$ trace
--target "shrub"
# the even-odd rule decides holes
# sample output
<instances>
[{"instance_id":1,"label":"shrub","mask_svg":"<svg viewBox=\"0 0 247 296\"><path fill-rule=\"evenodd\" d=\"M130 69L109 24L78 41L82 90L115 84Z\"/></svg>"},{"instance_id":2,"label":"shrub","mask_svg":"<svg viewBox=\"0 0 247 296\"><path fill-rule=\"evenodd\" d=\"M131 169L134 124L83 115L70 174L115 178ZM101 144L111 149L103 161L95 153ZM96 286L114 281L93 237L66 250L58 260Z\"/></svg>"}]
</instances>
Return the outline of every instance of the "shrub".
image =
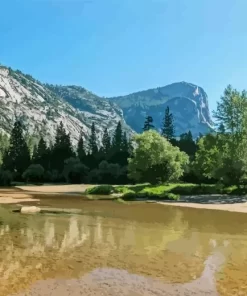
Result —
<instances>
[{"instance_id":1,"label":"shrub","mask_svg":"<svg viewBox=\"0 0 247 296\"><path fill-rule=\"evenodd\" d=\"M96 187L89 188L86 190L86 194L97 195L110 195L113 191L113 186L109 185L100 185L98 186L94 186Z\"/></svg>"},{"instance_id":2,"label":"shrub","mask_svg":"<svg viewBox=\"0 0 247 296\"><path fill-rule=\"evenodd\" d=\"M2 170L0 170L0 186L10 186L12 181L12 176L11 172Z\"/></svg>"},{"instance_id":3,"label":"shrub","mask_svg":"<svg viewBox=\"0 0 247 296\"><path fill-rule=\"evenodd\" d=\"M31 181L38 182L42 180L43 178L44 172L44 168L39 164L33 164L29 166L27 170L23 173L22 177L27 181Z\"/></svg>"}]
</instances>

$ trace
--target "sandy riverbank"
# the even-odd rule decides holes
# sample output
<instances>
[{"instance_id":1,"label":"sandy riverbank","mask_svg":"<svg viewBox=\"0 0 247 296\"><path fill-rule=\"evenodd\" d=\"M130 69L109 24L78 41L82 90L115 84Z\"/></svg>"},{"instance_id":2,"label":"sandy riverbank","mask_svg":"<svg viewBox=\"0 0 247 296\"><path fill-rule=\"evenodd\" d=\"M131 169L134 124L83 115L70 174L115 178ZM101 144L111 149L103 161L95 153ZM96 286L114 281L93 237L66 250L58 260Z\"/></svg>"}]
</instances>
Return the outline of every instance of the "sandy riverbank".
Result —
<instances>
[{"instance_id":1,"label":"sandy riverbank","mask_svg":"<svg viewBox=\"0 0 247 296\"><path fill-rule=\"evenodd\" d=\"M181 207L185 207L201 209L218 210L228 211L233 212L247 213L247 202L231 204L204 204L188 202L187 203L177 202L172 203L166 202L157 202L157 204L173 206Z\"/></svg>"},{"instance_id":2,"label":"sandy riverbank","mask_svg":"<svg viewBox=\"0 0 247 296\"><path fill-rule=\"evenodd\" d=\"M0 204L10 204L33 201L34 202L39 201L42 197L42 195L55 195L76 194L80 195L82 193L88 188L95 185L81 184L76 185L53 185L31 186L19 186L8 188L0 188ZM183 207L187 207L200 209L221 210L235 212L247 213L247 200L244 199L246 198L217 195L213 195L209 196L199 196L198 198L192 197L186 197L187 202L166 202L161 201L156 203L164 205ZM183 199L185 198L181 197Z\"/></svg>"},{"instance_id":3,"label":"sandy riverbank","mask_svg":"<svg viewBox=\"0 0 247 296\"><path fill-rule=\"evenodd\" d=\"M12 204L24 202L38 202L43 195L59 195L63 194L63 195L67 194L69 195L80 194L88 188L94 185L45 185L43 186L19 186L7 188L0 188L0 204Z\"/></svg>"}]
</instances>

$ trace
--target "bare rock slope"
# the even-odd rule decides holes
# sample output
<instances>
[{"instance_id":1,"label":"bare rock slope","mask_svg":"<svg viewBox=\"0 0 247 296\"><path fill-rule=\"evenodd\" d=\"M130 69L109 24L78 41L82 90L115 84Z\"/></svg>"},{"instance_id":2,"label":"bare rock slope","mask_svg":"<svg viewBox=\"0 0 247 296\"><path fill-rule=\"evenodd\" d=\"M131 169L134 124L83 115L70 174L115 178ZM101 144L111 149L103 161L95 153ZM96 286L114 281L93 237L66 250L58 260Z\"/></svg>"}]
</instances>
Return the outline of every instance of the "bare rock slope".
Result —
<instances>
[{"instance_id":1,"label":"bare rock slope","mask_svg":"<svg viewBox=\"0 0 247 296\"><path fill-rule=\"evenodd\" d=\"M72 86L55 86L43 84L32 77L6 67L0 66L0 130L9 134L16 118L20 119L30 134L39 134L45 136L49 139L54 139L56 128L58 124L62 121L66 129L70 133L73 144L77 141L81 131L86 141L90 133L90 127L93 121L95 124L99 143L102 137L104 128L108 127L110 132L114 130L118 122L122 121L124 129L129 133L134 133L125 123L122 110L115 103L99 97L92 93L80 87Z\"/></svg>"},{"instance_id":2,"label":"bare rock slope","mask_svg":"<svg viewBox=\"0 0 247 296\"><path fill-rule=\"evenodd\" d=\"M177 82L166 86L139 92L124 96L112 98L111 100L116 103L122 108L126 122L130 126L137 132L141 132L145 118L145 116L150 115L153 117L155 127L159 130L161 127L166 107L169 106L170 109L174 116L175 132L177 136L190 130L195 138L201 133L204 134L212 130L212 121L210 115L208 103L208 98L206 92L200 87L191 83L181 82Z\"/></svg>"}]
</instances>

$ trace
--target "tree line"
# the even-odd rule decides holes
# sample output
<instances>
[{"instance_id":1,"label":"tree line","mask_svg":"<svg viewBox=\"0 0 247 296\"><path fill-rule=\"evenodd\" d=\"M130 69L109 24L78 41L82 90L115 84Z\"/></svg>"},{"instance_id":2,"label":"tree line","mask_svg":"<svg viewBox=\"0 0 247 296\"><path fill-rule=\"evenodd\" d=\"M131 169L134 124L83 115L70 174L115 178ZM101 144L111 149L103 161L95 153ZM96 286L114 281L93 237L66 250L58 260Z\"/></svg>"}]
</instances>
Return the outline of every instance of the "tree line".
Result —
<instances>
[{"instance_id":1,"label":"tree line","mask_svg":"<svg viewBox=\"0 0 247 296\"><path fill-rule=\"evenodd\" d=\"M31 154L30 144L24 134L23 126L20 121L16 121L8 143L5 136L0 135L2 162L0 173L0 184L8 184L11 180L35 182L55 182L105 184L124 184L146 182L154 184L179 181L194 183L221 183L225 185L239 185L246 182L247 178L247 93L238 91L228 86L217 104L217 108L213 115L216 122L215 132L200 136L194 140L190 131L176 138L173 116L168 107L166 108L162 125L159 133L154 128L152 116L147 116L145 120L142 133L129 138L122 128L121 122L118 123L112 135L105 128L101 144L97 145L97 130L94 122L92 123L90 136L86 144L83 135L80 136L77 147L73 147L69 136L62 123L57 127L55 141L49 146L42 136L37 145L35 145Z\"/></svg>"},{"instance_id":2,"label":"tree line","mask_svg":"<svg viewBox=\"0 0 247 296\"><path fill-rule=\"evenodd\" d=\"M107 128L104 131L101 145L98 148L95 122L91 126L91 133L87 145L84 141L82 133L78 142L77 147L73 147L69 135L66 131L62 122L58 126L56 132L54 144L48 145L43 137L40 138L38 144L34 146L32 153L24 133L24 127L18 119L15 123L10 136L9 143L2 153L2 162L0 174L0 183L7 185L12 180L16 181L43 182L93 183L125 184L129 182L127 174L127 160L130 156L132 148L131 140L127 136L126 132L123 131L121 122L118 123L111 138Z\"/></svg>"}]
</instances>

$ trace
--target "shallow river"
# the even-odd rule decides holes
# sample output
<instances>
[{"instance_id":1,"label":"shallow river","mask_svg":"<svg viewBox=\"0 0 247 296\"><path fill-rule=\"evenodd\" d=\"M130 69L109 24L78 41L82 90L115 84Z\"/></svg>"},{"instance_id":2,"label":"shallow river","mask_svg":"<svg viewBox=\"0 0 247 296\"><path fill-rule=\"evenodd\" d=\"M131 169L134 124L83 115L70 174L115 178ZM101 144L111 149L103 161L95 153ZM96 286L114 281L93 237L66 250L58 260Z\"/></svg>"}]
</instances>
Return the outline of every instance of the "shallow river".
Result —
<instances>
[{"instance_id":1,"label":"shallow river","mask_svg":"<svg viewBox=\"0 0 247 296\"><path fill-rule=\"evenodd\" d=\"M247 295L247 214L242 214L218 211L184 208L151 204L142 204L138 203L129 205L100 201L85 201L67 197L59 199L51 199L47 198L41 202L42 206L83 209L84 215L23 215L9 212L8 207L0 207L0 296L14 295L86 295L129 295L153 295ZM30 294L25 291L31 290Z\"/></svg>"}]
</instances>

